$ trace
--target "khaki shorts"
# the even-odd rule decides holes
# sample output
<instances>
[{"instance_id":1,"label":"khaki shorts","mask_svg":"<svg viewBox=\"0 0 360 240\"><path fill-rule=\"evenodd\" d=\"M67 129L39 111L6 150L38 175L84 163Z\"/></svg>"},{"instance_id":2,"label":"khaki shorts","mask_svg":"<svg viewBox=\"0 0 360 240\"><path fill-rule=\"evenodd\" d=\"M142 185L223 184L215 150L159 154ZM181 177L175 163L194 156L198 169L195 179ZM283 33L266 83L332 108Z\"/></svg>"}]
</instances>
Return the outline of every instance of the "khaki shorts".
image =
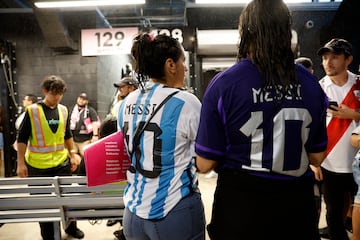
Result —
<instances>
[{"instance_id":1,"label":"khaki shorts","mask_svg":"<svg viewBox=\"0 0 360 240\"><path fill-rule=\"evenodd\" d=\"M74 150L81 155L82 158L84 155L84 150L83 150L85 146L91 143L91 140L86 140L88 141L80 142L74 142Z\"/></svg>"}]
</instances>

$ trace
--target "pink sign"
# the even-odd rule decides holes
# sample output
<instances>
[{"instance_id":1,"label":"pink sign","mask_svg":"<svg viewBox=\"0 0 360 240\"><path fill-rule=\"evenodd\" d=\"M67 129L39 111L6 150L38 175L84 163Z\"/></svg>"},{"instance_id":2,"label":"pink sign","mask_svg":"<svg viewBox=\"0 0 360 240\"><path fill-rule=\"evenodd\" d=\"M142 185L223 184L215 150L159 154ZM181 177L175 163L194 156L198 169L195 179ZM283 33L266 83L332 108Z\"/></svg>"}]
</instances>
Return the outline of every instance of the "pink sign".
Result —
<instances>
[{"instance_id":1,"label":"pink sign","mask_svg":"<svg viewBox=\"0 0 360 240\"><path fill-rule=\"evenodd\" d=\"M121 54L130 54L132 43L134 38L138 33L138 28L108 28L106 29L83 29L81 32L81 42L82 56L112 55Z\"/></svg>"},{"instance_id":2,"label":"pink sign","mask_svg":"<svg viewBox=\"0 0 360 240\"><path fill-rule=\"evenodd\" d=\"M102 185L110 183L122 181L126 180L126 172L131 164L131 163L126 152L126 149L124 145L124 140L123 136L121 132L116 132L93 143L87 146L84 150L84 156L86 171L88 186L93 186Z\"/></svg>"}]
</instances>

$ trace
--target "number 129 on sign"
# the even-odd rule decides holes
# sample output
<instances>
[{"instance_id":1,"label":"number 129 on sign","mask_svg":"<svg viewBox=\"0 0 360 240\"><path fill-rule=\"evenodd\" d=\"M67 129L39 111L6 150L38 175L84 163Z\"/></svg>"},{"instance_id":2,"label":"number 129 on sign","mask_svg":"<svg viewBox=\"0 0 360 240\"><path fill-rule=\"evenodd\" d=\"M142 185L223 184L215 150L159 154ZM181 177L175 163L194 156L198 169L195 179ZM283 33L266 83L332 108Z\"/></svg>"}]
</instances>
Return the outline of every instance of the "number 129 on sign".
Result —
<instances>
[{"instance_id":1,"label":"number 129 on sign","mask_svg":"<svg viewBox=\"0 0 360 240\"><path fill-rule=\"evenodd\" d=\"M112 29L90 29L82 30L81 34L82 52L82 56L110 55L121 54L129 54L131 49L132 43L133 38L138 34L138 28L114 28Z\"/></svg>"}]
</instances>

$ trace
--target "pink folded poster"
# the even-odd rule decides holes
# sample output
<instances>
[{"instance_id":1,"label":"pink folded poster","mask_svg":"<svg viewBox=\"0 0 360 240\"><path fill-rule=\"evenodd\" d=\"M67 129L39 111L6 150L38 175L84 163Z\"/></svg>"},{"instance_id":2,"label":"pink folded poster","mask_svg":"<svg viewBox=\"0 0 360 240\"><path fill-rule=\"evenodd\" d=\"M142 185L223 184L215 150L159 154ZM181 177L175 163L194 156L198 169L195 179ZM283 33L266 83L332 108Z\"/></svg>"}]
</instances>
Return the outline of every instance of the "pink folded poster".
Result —
<instances>
[{"instance_id":1,"label":"pink folded poster","mask_svg":"<svg viewBox=\"0 0 360 240\"><path fill-rule=\"evenodd\" d=\"M126 180L126 172L131 164L131 163L126 152L123 135L121 132L116 132L93 143L89 145L84 148L84 156L88 186L95 186L102 185L110 183L122 181Z\"/></svg>"}]
</instances>

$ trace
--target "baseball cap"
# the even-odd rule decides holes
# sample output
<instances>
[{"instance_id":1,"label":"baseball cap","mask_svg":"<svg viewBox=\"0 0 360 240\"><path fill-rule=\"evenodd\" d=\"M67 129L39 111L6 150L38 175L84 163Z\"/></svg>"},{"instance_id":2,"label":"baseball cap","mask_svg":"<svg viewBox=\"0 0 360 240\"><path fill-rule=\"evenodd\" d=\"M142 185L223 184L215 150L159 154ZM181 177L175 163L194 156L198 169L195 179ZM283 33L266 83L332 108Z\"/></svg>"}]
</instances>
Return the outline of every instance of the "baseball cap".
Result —
<instances>
[{"instance_id":1,"label":"baseball cap","mask_svg":"<svg viewBox=\"0 0 360 240\"><path fill-rule=\"evenodd\" d=\"M86 100L88 100L88 97L86 93L81 93L78 97L82 98Z\"/></svg>"},{"instance_id":2,"label":"baseball cap","mask_svg":"<svg viewBox=\"0 0 360 240\"><path fill-rule=\"evenodd\" d=\"M311 59L307 57L300 57L296 59L295 58L295 63L303 65L304 67L309 68L313 67L313 63Z\"/></svg>"},{"instance_id":3,"label":"baseball cap","mask_svg":"<svg viewBox=\"0 0 360 240\"><path fill-rule=\"evenodd\" d=\"M343 53L347 56L353 55L352 54L352 45L347 41L343 39L334 38L328 42L322 47L318 50L317 54L320 56L321 56L326 52L332 52L336 54Z\"/></svg>"},{"instance_id":4,"label":"baseball cap","mask_svg":"<svg viewBox=\"0 0 360 240\"><path fill-rule=\"evenodd\" d=\"M122 87L128 85L132 85L136 87L136 89L138 85L137 81L134 80L130 77L125 77L123 78L117 82L113 84L115 88Z\"/></svg>"}]
</instances>

